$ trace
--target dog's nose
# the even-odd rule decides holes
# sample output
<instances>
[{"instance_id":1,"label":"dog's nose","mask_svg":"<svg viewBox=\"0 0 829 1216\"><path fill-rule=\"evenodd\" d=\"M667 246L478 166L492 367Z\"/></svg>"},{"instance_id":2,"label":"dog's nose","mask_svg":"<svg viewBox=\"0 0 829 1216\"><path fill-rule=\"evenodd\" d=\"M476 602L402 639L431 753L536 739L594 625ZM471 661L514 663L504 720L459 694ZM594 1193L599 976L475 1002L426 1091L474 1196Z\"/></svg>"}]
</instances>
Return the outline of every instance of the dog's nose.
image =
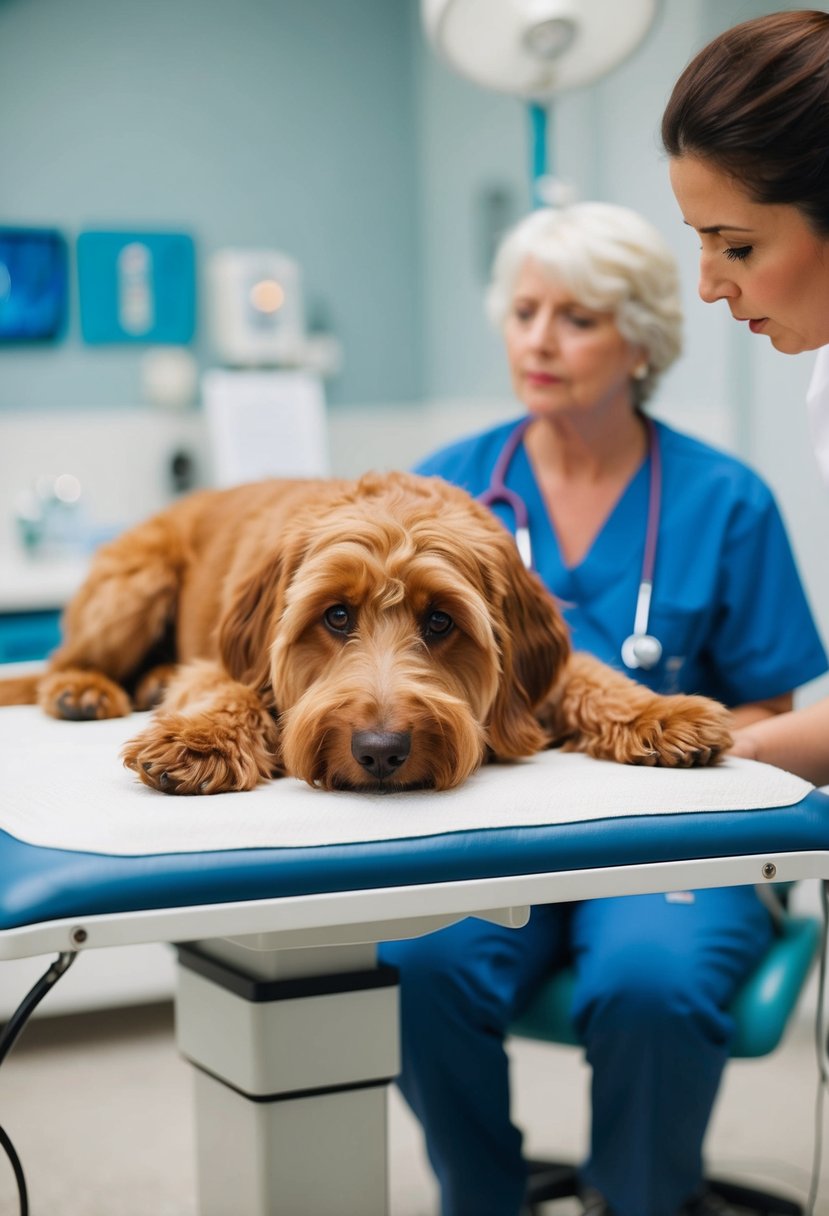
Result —
<instances>
[{"instance_id":1,"label":"dog's nose","mask_svg":"<svg viewBox=\"0 0 829 1216\"><path fill-rule=\"evenodd\" d=\"M411 744L411 732L400 732L361 730L353 732L351 748L353 757L369 775L379 780L383 780L397 771L404 763L409 755Z\"/></svg>"}]
</instances>

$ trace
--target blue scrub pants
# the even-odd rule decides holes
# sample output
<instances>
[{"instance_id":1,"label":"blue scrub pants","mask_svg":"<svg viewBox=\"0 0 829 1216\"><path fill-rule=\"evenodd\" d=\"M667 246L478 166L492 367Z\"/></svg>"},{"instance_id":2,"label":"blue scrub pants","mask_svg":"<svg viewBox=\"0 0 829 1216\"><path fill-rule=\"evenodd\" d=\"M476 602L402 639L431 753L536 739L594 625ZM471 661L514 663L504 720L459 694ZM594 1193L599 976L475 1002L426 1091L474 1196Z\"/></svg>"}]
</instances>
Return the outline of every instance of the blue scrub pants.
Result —
<instances>
[{"instance_id":1,"label":"blue scrub pants","mask_svg":"<svg viewBox=\"0 0 829 1216\"><path fill-rule=\"evenodd\" d=\"M566 960L574 960L578 978L572 1014L592 1070L592 1128L590 1154L581 1177L604 1195L616 1216L673 1216L702 1187L702 1143L734 1029L726 1009L740 984L766 950L772 935L771 919L750 886L686 893L684 903L661 894L612 898L534 908L528 926L514 931L471 918L422 938L382 945L381 958L399 968L401 985L402 1092L424 1128L429 1156L441 1187L443 1216L519 1216L525 1185L520 1132L510 1121L508 1063L503 1041L506 1029L547 973ZM551 1103L568 1097L551 1093Z\"/></svg>"}]
</instances>

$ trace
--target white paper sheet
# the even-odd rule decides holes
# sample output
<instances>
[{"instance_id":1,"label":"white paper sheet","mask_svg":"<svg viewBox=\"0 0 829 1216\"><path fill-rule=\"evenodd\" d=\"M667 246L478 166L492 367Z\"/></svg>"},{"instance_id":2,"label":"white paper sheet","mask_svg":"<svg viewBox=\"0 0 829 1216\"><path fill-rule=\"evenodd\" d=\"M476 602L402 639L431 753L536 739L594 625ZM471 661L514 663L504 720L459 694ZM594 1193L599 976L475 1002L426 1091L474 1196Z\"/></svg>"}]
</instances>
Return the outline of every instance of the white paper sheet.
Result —
<instances>
[{"instance_id":1,"label":"white paper sheet","mask_svg":"<svg viewBox=\"0 0 829 1216\"><path fill-rule=\"evenodd\" d=\"M542 825L637 815L757 809L795 804L813 788L807 782L775 768L733 758L714 768L678 770L624 766L552 750L516 764L486 766L455 790L437 793L426 791L388 795L318 791L294 779L278 779L249 792L209 796L175 797L152 791L120 764L121 745L147 724L146 714L103 722L75 723L52 720L33 707L0 708L0 828L31 844L65 849L131 855L263 847L302 847L410 838L481 829Z\"/></svg>"},{"instance_id":2,"label":"white paper sheet","mask_svg":"<svg viewBox=\"0 0 829 1216\"><path fill-rule=\"evenodd\" d=\"M329 464L326 415L322 384L317 377L302 371L240 371L215 369L207 372L202 380L202 392L215 484L224 487L269 477L312 477L329 476Z\"/></svg>"}]
</instances>

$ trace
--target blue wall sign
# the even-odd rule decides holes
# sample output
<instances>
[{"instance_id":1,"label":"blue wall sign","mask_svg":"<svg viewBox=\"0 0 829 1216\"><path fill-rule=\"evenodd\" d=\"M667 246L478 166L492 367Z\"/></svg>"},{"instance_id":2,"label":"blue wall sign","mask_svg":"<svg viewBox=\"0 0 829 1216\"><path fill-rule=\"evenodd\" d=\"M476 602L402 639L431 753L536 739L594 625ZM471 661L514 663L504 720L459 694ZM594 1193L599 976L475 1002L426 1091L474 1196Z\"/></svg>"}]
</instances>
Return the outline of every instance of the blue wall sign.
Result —
<instances>
[{"instance_id":1,"label":"blue wall sign","mask_svg":"<svg viewBox=\"0 0 829 1216\"><path fill-rule=\"evenodd\" d=\"M185 344L192 339L195 327L195 253L192 239L184 234L101 232L84 232L78 237L77 248L81 327L84 341L90 344L120 343Z\"/></svg>"}]
</instances>

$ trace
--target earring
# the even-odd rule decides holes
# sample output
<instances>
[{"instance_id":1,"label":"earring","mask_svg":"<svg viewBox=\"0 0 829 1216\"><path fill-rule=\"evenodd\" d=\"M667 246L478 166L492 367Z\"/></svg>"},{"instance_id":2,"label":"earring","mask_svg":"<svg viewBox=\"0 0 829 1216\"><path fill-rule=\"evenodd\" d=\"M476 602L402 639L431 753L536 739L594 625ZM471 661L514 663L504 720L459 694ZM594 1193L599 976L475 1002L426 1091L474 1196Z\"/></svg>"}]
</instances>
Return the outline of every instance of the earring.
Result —
<instances>
[{"instance_id":1,"label":"earring","mask_svg":"<svg viewBox=\"0 0 829 1216\"><path fill-rule=\"evenodd\" d=\"M633 370L632 374L634 379L638 381L642 381L647 378L650 369L648 363L642 363Z\"/></svg>"}]
</instances>

